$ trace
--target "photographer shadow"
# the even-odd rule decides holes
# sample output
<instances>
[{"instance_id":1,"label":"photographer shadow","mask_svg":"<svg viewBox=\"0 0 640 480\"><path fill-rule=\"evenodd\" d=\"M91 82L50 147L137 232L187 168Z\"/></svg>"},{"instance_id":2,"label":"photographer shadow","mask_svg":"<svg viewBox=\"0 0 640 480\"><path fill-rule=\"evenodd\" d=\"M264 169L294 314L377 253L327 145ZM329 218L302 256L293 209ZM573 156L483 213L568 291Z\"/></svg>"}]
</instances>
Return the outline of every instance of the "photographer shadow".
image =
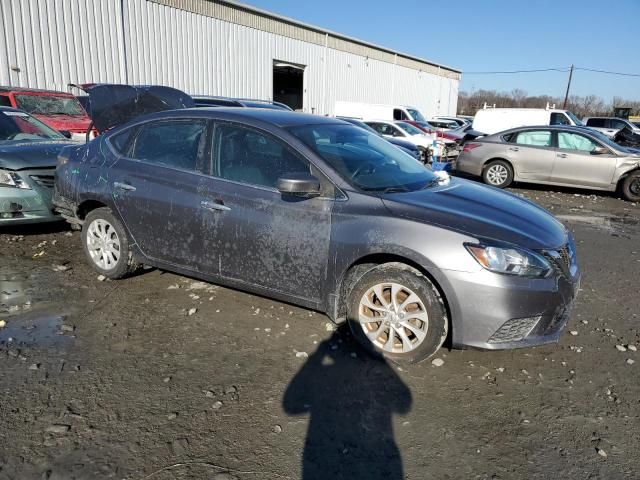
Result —
<instances>
[{"instance_id":1,"label":"photographer shadow","mask_svg":"<svg viewBox=\"0 0 640 480\"><path fill-rule=\"evenodd\" d=\"M283 409L290 415L310 414L303 455L302 480L337 479L400 480L404 479L401 456L394 438L392 419L393 413L404 414L410 410L412 401L411 392L385 360L376 360L366 356L352 357L346 347L352 342L339 332L335 332L332 336L321 343L288 385L283 401Z\"/></svg>"}]
</instances>

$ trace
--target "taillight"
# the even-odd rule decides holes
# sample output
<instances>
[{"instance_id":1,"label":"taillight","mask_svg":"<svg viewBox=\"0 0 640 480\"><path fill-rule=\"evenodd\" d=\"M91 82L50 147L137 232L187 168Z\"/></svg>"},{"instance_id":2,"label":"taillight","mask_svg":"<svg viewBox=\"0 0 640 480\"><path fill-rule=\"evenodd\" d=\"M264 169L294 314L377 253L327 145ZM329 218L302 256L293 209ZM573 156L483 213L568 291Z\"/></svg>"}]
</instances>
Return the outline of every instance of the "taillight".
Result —
<instances>
[{"instance_id":1,"label":"taillight","mask_svg":"<svg viewBox=\"0 0 640 480\"><path fill-rule=\"evenodd\" d=\"M463 152L470 152L476 148L480 147L483 144L477 143L466 143L463 148Z\"/></svg>"}]
</instances>

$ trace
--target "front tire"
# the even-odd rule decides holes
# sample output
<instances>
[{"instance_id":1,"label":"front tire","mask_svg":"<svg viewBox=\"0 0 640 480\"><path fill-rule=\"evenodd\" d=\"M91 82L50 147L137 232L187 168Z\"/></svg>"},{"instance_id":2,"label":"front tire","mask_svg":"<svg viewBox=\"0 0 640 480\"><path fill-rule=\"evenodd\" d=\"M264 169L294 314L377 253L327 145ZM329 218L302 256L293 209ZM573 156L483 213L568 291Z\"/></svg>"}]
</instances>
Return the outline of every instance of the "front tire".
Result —
<instances>
[{"instance_id":1,"label":"front tire","mask_svg":"<svg viewBox=\"0 0 640 480\"><path fill-rule=\"evenodd\" d=\"M385 264L371 269L360 278L351 290L348 300L348 321L352 334L370 353L401 363L416 363L433 355L443 345L448 333L448 321L445 307L440 295L429 279L413 268L400 264Z\"/></svg>"},{"instance_id":2,"label":"front tire","mask_svg":"<svg viewBox=\"0 0 640 480\"><path fill-rule=\"evenodd\" d=\"M501 160L495 160L488 163L483 170L482 176L485 183L498 188L506 188L512 183L514 175L511 165L505 161Z\"/></svg>"},{"instance_id":3,"label":"front tire","mask_svg":"<svg viewBox=\"0 0 640 480\"><path fill-rule=\"evenodd\" d=\"M627 176L622 183L621 187L621 191L624 198L629 201L634 202L640 202L640 171L634 171Z\"/></svg>"},{"instance_id":4,"label":"front tire","mask_svg":"<svg viewBox=\"0 0 640 480\"><path fill-rule=\"evenodd\" d=\"M129 240L123 225L113 214L109 208L103 207L91 211L86 217L83 225L81 237L84 251L89 262L96 271L110 279L120 279L132 273L138 267L131 257L129 245Z\"/></svg>"}]
</instances>

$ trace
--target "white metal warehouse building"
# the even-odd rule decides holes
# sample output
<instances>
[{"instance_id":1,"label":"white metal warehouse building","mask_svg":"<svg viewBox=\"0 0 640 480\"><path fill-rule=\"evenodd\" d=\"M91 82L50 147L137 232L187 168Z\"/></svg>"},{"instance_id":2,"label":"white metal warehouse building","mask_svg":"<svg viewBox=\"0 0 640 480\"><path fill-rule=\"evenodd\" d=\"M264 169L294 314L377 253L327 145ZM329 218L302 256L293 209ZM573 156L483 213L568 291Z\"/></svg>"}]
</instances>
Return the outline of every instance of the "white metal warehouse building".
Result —
<instances>
[{"instance_id":1,"label":"white metal warehouse building","mask_svg":"<svg viewBox=\"0 0 640 480\"><path fill-rule=\"evenodd\" d=\"M176 87L189 93L280 100L316 114L333 114L335 101L410 105L420 109L426 116L456 114L460 71L231 1L187 0L0 0L2 27L0 34L0 85L20 86L69 91L68 83L99 83L158 84Z\"/></svg>"}]
</instances>

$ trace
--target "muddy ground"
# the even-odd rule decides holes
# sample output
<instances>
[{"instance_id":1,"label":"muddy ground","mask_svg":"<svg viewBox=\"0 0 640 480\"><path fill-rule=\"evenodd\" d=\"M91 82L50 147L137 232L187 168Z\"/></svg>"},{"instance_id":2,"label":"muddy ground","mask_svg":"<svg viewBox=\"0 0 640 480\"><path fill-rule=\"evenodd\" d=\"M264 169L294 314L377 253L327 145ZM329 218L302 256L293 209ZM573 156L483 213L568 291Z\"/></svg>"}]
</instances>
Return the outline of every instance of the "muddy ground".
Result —
<instances>
[{"instance_id":1,"label":"muddy ground","mask_svg":"<svg viewBox=\"0 0 640 480\"><path fill-rule=\"evenodd\" d=\"M403 368L367 358L342 329L334 332L322 314L153 269L123 281L100 281L82 257L78 234L63 227L34 227L0 231L0 317L7 325L0 329L0 479L273 479L360 478L365 479L482 478L640 478L640 354L632 348L640 343L640 207L609 195L513 188L550 209L574 231L584 280L577 305L559 344L524 350L495 352L441 350L442 367L427 362Z\"/></svg>"}]
</instances>

